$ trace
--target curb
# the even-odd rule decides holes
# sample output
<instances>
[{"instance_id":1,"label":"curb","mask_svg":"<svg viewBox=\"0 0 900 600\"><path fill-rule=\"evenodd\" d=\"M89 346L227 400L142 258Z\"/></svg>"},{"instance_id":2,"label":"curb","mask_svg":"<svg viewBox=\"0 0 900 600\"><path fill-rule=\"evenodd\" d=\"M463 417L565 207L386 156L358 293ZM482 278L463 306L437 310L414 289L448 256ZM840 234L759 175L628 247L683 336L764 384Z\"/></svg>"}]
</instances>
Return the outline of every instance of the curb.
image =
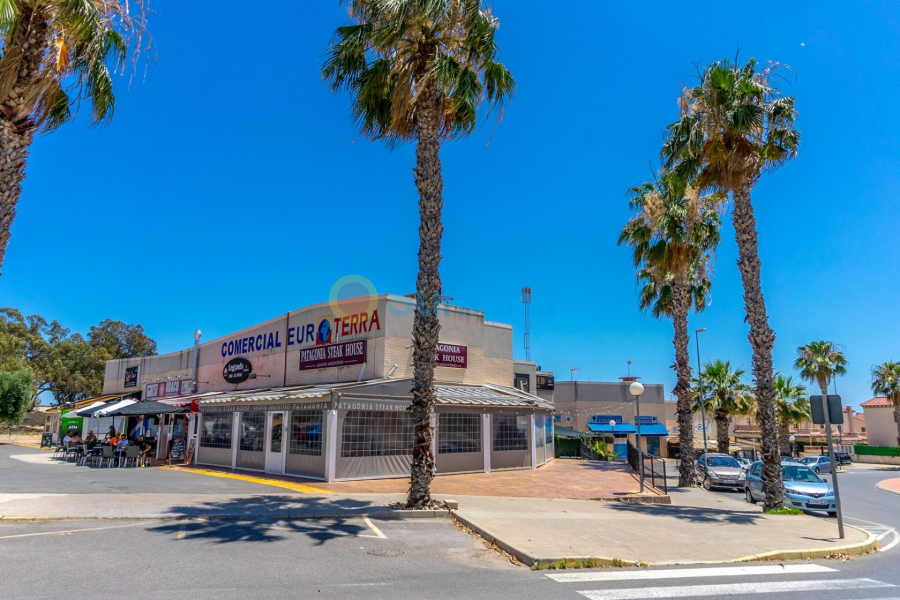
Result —
<instances>
[{"instance_id":1,"label":"curb","mask_svg":"<svg viewBox=\"0 0 900 600\"><path fill-rule=\"evenodd\" d=\"M0 445L14 445L24 447L41 450L53 451L53 448L49 447L42 447L35 444L31 444L23 442L9 441L0 441Z\"/></svg>"},{"instance_id":2,"label":"curb","mask_svg":"<svg viewBox=\"0 0 900 600\"><path fill-rule=\"evenodd\" d=\"M301 520L367 518L374 520L400 520L442 518L449 516L451 511L446 509L443 510L398 510L390 512L372 514L368 513L346 513L267 515L200 515L194 516L182 515L142 516L96 517L87 516L83 517L0 517L0 522L44 522L67 521L180 521L184 520L195 521L204 521L270 520Z\"/></svg>"},{"instance_id":3,"label":"curb","mask_svg":"<svg viewBox=\"0 0 900 600\"><path fill-rule=\"evenodd\" d=\"M588 498L588 500L608 503L615 502L637 504L661 504L670 505L672 504L672 500L670 496L654 496L628 495L627 496Z\"/></svg>"},{"instance_id":4,"label":"curb","mask_svg":"<svg viewBox=\"0 0 900 600\"><path fill-rule=\"evenodd\" d=\"M884 482L889 481L896 479L895 477L891 479L887 479L877 483L876 487L881 490L890 493L900 495L900 490L891 489L883 485Z\"/></svg>"},{"instance_id":5,"label":"curb","mask_svg":"<svg viewBox=\"0 0 900 600\"><path fill-rule=\"evenodd\" d=\"M460 523L471 529L487 541L492 542L509 554L515 557L524 565L536 569L545 569L552 565L563 563L567 565L574 562L574 568L585 567L618 567L655 566L679 564L721 564L751 562L780 561L827 558L839 554L858 556L874 552L880 545L875 535L850 525L845 526L862 531L867 534L867 539L859 543L828 548L819 548L792 550L778 550L732 559L713 561L663 561L655 563L614 558L590 556L550 557L534 557L502 540L482 527L478 526L455 511L451 511L451 516Z\"/></svg>"}]
</instances>

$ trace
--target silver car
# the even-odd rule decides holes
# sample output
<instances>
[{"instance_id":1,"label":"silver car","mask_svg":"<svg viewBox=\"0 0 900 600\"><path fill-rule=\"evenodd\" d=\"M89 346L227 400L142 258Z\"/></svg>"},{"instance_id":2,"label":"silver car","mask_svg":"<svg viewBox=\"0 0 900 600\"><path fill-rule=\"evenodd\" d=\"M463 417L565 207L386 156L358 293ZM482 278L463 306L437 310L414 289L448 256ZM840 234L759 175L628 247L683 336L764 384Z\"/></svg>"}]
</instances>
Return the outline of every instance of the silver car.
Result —
<instances>
[{"instance_id":1,"label":"silver car","mask_svg":"<svg viewBox=\"0 0 900 600\"><path fill-rule=\"evenodd\" d=\"M807 512L818 511L825 511L830 516L836 516L836 506L833 488L808 467L793 462L783 461L781 469L784 483L785 499L785 506L800 509ZM762 462L755 462L751 467L747 477L745 492L746 501L755 504L764 497L762 481Z\"/></svg>"},{"instance_id":2,"label":"silver car","mask_svg":"<svg viewBox=\"0 0 900 600\"><path fill-rule=\"evenodd\" d=\"M698 458L697 469L703 481L703 488L709 490L713 487L728 487L740 490L744 488L746 471L736 459L730 455L717 453L708 453Z\"/></svg>"},{"instance_id":3,"label":"silver car","mask_svg":"<svg viewBox=\"0 0 900 600\"><path fill-rule=\"evenodd\" d=\"M802 459L801 463L808 467L817 473L831 473L832 469L831 463L828 456L810 456Z\"/></svg>"}]
</instances>

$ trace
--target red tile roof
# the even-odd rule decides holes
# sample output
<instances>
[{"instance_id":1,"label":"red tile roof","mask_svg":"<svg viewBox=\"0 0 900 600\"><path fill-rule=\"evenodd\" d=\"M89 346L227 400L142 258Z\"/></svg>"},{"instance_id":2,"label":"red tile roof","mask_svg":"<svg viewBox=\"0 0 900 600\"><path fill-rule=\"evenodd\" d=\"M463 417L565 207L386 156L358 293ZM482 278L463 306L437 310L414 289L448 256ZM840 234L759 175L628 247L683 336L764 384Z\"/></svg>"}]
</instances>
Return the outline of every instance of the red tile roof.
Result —
<instances>
[{"instance_id":1,"label":"red tile roof","mask_svg":"<svg viewBox=\"0 0 900 600\"><path fill-rule=\"evenodd\" d=\"M885 397L875 397L861 404L862 407L891 407L892 405L891 401Z\"/></svg>"}]
</instances>

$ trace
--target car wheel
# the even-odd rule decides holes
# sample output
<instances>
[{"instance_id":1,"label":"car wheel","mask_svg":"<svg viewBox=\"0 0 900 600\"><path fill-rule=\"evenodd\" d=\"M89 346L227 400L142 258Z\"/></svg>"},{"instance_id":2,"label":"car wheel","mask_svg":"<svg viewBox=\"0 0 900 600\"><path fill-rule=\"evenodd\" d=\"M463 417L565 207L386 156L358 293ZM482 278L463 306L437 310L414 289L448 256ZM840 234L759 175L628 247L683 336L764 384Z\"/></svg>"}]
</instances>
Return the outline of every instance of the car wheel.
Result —
<instances>
[{"instance_id":1,"label":"car wheel","mask_svg":"<svg viewBox=\"0 0 900 600\"><path fill-rule=\"evenodd\" d=\"M711 484L709 478L707 477L708 478L704 478L702 485L703 489L708 491L711 490Z\"/></svg>"},{"instance_id":2,"label":"car wheel","mask_svg":"<svg viewBox=\"0 0 900 600\"><path fill-rule=\"evenodd\" d=\"M820 474L820 470L819 467L816 467L814 470L816 474Z\"/></svg>"},{"instance_id":3,"label":"car wheel","mask_svg":"<svg viewBox=\"0 0 900 600\"><path fill-rule=\"evenodd\" d=\"M834 511L828 511L827 514L830 517L836 517L837 515L838 514Z\"/></svg>"},{"instance_id":4,"label":"car wheel","mask_svg":"<svg viewBox=\"0 0 900 600\"><path fill-rule=\"evenodd\" d=\"M745 487L745 499L748 503L753 504L755 505L756 503L755 499L753 498L752 493L749 488L748 486L746 489Z\"/></svg>"}]
</instances>

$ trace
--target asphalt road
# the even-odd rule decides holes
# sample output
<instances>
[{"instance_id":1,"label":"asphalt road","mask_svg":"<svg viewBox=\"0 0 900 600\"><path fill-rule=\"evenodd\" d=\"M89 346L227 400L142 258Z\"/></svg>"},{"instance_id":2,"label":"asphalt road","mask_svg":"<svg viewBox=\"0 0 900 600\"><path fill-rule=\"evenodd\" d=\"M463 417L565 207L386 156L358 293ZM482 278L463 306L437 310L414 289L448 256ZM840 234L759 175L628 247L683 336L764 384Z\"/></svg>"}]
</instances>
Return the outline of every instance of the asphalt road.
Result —
<instances>
[{"instance_id":1,"label":"asphalt road","mask_svg":"<svg viewBox=\"0 0 900 600\"><path fill-rule=\"evenodd\" d=\"M628 600L644 598L825 599L900 599L899 548L846 562L831 560L779 564L711 565L633 569L555 570L533 571L513 564L444 518L398 521L357 519L288 521L262 520L0 522L0 595L4 600L112 595L133 599L173 597L243 599L250 598L431 599L510 599L539 598ZM32 486L62 485L70 493L84 481L95 481L113 494L131 486L127 473L145 476L143 486L154 483L148 477L195 486L205 485L193 479L207 480L221 492L233 491L237 482L150 469L132 469L106 474L71 475L72 466L51 471L58 483L40 481L52 469L9 457L22 453L4 445L0 449L0 492L54 491L50 489L30 490ZM876 489L875 483L898 473L856 470L842 479L847 517L892 527L900 525L900 496ZM104 479L74 479L70 477L99 477Z\"/></svg>"}]
</instances>

